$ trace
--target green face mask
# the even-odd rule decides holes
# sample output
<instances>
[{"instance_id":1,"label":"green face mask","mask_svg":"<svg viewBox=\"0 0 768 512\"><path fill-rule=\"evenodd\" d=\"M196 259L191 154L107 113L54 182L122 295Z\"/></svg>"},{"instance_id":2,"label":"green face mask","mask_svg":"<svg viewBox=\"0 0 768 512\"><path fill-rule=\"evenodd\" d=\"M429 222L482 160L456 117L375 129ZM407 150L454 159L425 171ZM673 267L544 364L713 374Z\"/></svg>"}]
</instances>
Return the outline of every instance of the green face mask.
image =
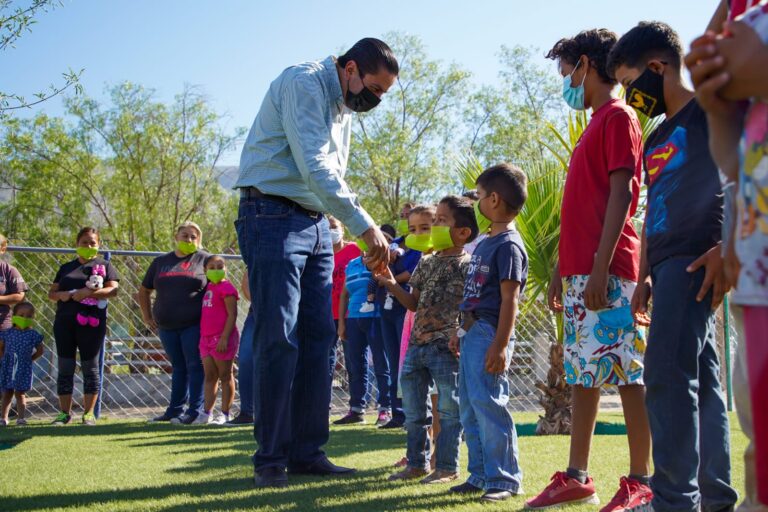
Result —
<instances>
[{"instance_id":1,"label":"green face mask","mask_svg":"<svg viewBox=\"0 0 768 512\"><path fill-rule=\"evenodd\" d=\"M440 251L454 247L455 245L451 237L451 228L448 226L432 226L431 239L433 247L435 251Z\"/></svg>"},{"instance_id":2,"label":"green face mask","mask_svg":"<svg viewBox=\"0 0 768 512\"><path fill-rule=\"evenodd\" d=\"M76 247L76 252L78 256L85 260L91 260L95 258L98 253L98 248L90 247Z\"/></svg>"},{"instance_id":3,"label":"green face mask","mask_svg":"<svg viewBox=\"0 0 768 512\"><path fill-rule=\"evenodd\" d=\"M196 244L192 242L177 241L177 248L180 252L186 256L197 252L198 248Z\"/></svg>"},{"instance_id":4,"label":"green face mask","mask_svg":"<svg viewBox=\"0 0 768 512\"><path fill-rule=\"evenodd\" d=\"M433 248L431 232L424 234L409 234L405 239L405 244L408 248L422 252L426 252Z\"/></svg>"},{"instance_id":5,"label":"green face mask","mask_svg":"<svg viewBox=\"0 0 768 512\"><path fill-rule=\"evenodd\" d=\"M31 327L33 323L33 319L16 315L12 315L12 324L21 329L25 329Z\"/></svg>"},{"instance_id":6,"label":"green face mask","mask_svg":"<svg viewBox=\"0 0 768 512\"><path fill-rule=\"evenodd\" d=\"M490 229L493 222L483 214L480 209L480 199L474 203L474 207L475 215L477 223L479 230L479 234L483 234L487 233Z\"/></svg>"},{"instance_id":7,"label":"green face mask","mask_svg":"<svg viewBox=\"0 0 768 512\"><path fill-rule=\"evenodd\" d=\"M399 236L403 236L407 235L409 230L408 227L408 220L406 219L402 219L396 222L396 234Z\"/></svg>"},{"instance_id":8,"label":"green face mask","mask_svg":"<svg viewBox=\"0 0 768 512\"><path fill-rule=\"evenodd\" d=\"M226 275L226 271L223 269L207 269L206 272L206 276L209 281L215 284L217 284L224 279Z\"/></svg>"}]
</instances>

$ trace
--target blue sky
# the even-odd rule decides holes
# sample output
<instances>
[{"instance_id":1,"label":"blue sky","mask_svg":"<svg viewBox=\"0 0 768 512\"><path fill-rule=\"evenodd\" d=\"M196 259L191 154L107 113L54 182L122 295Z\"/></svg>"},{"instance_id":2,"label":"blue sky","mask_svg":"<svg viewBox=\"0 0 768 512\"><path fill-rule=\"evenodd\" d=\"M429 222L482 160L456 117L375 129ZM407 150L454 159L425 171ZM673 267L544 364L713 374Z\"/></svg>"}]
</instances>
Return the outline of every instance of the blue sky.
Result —
<instances>
[{"instance_id":1,"label":"blue sky","mask_svg":"<svg viewBox=\"0 0 768 512\"><path fill-rule=\"evenodd\" d=\"M270 81L290 64L322 58L366 36L379 36L395 29L422 37L432 58L455 62L472 72L476 83L493 83L498 72L497 53L502 44L539 47L542 55L560 37L574 34L582 29L602 26L622 34L641 20L657 19L673 25L686 44L704 30L718 0L645 0L641 1L575 0L525 1L515 0L420 0L380 2L313 1L175 0L64 0L64 6L41 16L33 32L19 40L16 48L0 54L0 90L31 95L58 78L61 70L86 68L81 81L87 93L101 99L105 86L126 80L157 89L160 99L170 99L187 83L201 86L217 110L228 115L227 126L250 126ZM60 100L53 100L34 109L56 115L62 112ZM238 154L227 155L223 164L237 164Z\"/></svg>"}]
</instances>

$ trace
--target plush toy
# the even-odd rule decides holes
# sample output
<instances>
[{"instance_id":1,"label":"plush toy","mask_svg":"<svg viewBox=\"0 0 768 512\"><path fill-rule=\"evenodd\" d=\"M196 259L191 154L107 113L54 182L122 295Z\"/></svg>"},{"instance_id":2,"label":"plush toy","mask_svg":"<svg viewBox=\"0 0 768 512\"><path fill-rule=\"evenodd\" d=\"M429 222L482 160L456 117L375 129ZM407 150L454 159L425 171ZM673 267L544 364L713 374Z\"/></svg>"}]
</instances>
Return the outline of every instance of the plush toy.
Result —
<instances>
[{"instance_id":1,"label":"plush toy","mask_svg":"<svg viewBox=\"0 0 768 512\"><path fill-rule=\"evenodd\" d=\"M89 297L82 300L80 304L85 307L84 310L77 314L76 318L78 323L82 326L98 327L101 321L95 313L94 308L100 308L100 300ZM93 265L92 272L85 284L87 288L95 291L103 288L106 275L106 270L104 265Z\"/></svg>"}]
</instances>

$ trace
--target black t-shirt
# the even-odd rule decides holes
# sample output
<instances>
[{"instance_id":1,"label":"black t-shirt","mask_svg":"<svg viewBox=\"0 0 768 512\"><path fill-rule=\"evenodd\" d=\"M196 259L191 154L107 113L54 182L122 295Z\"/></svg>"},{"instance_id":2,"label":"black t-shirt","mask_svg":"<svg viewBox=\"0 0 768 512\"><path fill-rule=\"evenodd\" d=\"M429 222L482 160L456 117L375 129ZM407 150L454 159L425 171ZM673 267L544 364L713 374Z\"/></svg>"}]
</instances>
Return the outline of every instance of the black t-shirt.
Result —
<instances>
[{"instance_id":1,"label":"black t-shirt","mask_svg":"<svg viewBox=\"0 0 768 512\"><path fill-rule=\"evenodd\" d=\"M717 244L721 238L721 227L723 220L723 199L718 169L711 156L708 143L708 128L705 114L695 99L691 100L680 112L663 122L647 139L644 152L645 178L648 189L646 224L647 254L649 264L653 266L670 257L685 256L698 257Z\"/></svg>"},{"instance_id":2,"label":"black t-shirt","mask_svg":"<svg viewBox=\"0 0 768 512\"><path fill-rule=\"evenodd\" d=\"M69 291L78 290L84 288L89 278L94 272L94 267L98 265L104 266L105 272L104 282L105 284L109 281L120 281L119 275L112 265L101 257L97 257L83 264L77 259L64 264L61 266L54 279L54 283L59 284L59 291ZM82 310L83 305L73 300L70 300L65 302L57 301L57 315L73 315Z\"/></svg>"},{"instance_id":3,"label":"black t-shirt","mask_svg":"<svg viewBox=\"0 0 768 512\"><path fill-rule=\"evenodd\" d=\"M206 259L210 256L207 252L198 251L190 255L180 258L173 252L154 258L141 284L146 288L155 290L156 294L153 306L153 316L159 327L168 330L187 328L199 324L201 315L202 301L207 283L204 265Z\"/></svg>"}]
</instances>

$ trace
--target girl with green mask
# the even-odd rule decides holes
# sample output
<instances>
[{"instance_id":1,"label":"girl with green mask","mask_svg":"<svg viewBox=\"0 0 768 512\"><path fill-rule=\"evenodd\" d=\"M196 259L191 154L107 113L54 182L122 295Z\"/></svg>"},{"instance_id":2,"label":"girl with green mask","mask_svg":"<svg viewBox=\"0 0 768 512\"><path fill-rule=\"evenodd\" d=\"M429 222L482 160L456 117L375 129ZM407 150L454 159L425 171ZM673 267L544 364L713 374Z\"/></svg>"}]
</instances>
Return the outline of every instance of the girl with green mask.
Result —
<instances>
[{"instance_id":1,"label":"girl with green mask","mask_svg":"<svg viewBox=\"0 0 768 512\"><path fill-rule=\"evenodd\" d=\"M2 404L0 408L0 426L8 425L8 417L13 397L16 396L17 426L26 425L25 415L26 407L26 393L32 386L32 373L33 361L42 356L44 351L42 334L31 328L35 312L35 308L29 302L20 302L13 309L13 328L0 332L0 387L3 391L2 396Z\"/></svg>"}]
</instances>

